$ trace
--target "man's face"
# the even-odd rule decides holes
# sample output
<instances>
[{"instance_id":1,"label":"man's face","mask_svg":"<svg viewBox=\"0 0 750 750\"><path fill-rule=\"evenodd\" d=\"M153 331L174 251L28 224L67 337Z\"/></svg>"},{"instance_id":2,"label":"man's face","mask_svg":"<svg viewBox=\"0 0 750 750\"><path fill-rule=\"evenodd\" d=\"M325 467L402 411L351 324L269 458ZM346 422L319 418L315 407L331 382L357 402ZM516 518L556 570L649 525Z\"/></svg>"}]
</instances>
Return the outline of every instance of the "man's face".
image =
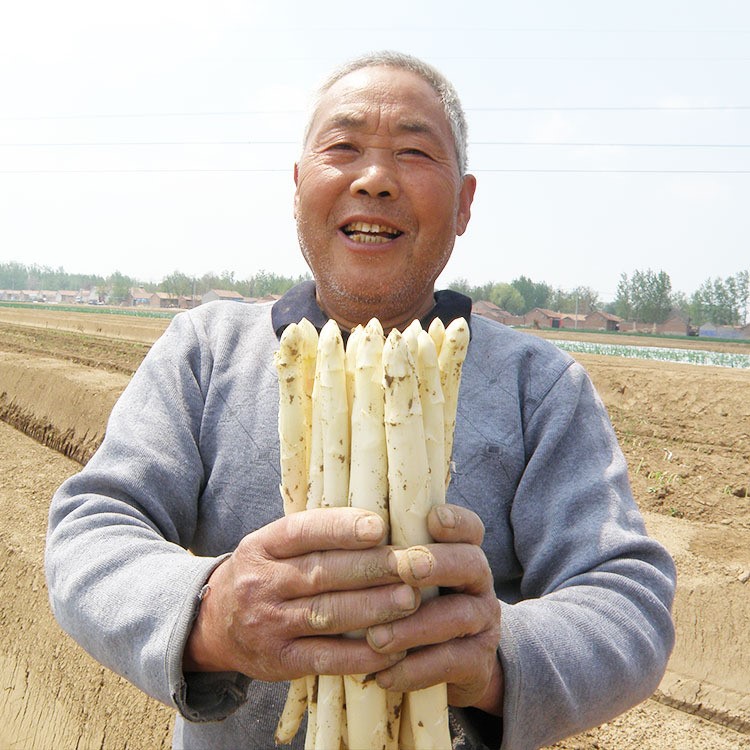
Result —
<instances>
[{"instance_id":1,"label":"man's face","mask_svg":"<svg viewBox=\"0 0 750 750\"><path fill-rule=\"evenodd\" d=\"M319 303L329 316L348 328L377 316L386 328L401 326L426 313L433 305L434 282L449 259L457 235L463 234L468 222L475 184L473 176L460 177L452 133L441 102L429 84L412 72L380 66L361 69L343 77L328 90L315 113L301 159L295 170L295 215L302 252L316 279Z\"/></svg>"}]
</instances>

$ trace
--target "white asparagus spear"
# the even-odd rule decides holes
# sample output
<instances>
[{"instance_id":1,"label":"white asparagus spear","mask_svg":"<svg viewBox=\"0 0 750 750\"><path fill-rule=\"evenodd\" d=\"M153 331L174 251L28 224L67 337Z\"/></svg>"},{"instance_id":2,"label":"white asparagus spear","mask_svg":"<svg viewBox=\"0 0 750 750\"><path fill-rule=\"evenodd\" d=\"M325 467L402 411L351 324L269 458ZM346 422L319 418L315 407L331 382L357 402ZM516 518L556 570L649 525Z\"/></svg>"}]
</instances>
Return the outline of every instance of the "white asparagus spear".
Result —
<instances>
[{"instance_id":1,"label":"white asparagus spear","mask_svg":"<svg viewBox=\"0 0 750 750\"><path fill-rule=\"evenodd\" d=\"M319 675L317 682L317 711L315 733L315 750L325 750L329 747L333 750L339 750L342 744L345 725L344 714L344 696L343 677L339 675Z\"/></svg>"},{"instance_id":2,"label":"white asparagus spear","mask_svg":"<svg viewBox=\"0 0 750 750\"><path fill-rule=\"evenodd\" d=\"M426 519L431 507L429 465L416 369L405 340L393 330L387 339L383 354L384 380L386 386L385 413L389 469L389 503L393 544L407 546L430 543L432 539L427 529ZM404 697L415 747L421 750L450 750L451 744L448 717L446 685L437 685L427 689L408 693ZM436 590L422 590L422 597L435 596Z\"/></svg>"},{"instance_id":3,"label":"white asparagus spear","mask_svg":"<svg viewBox=\"0 0 750 750\"><path fill-rule=\"evenodd\" d=\"M403 694L399 692L386 691L386 699L388 723L386 750L400 750L399 745L400 727L401 727L403 703Z\"/></svg>"},{"instance_id":4,"label":"white asparagus spear","mask_svg":"<svg viewBox=\"0 0 750 750\"><path fill-rule=\"evenodd\" d=\"M318 697L318 679L317 675L309 675L304 678L306 687L308 714L304 750L316 750L317 713Z\"/></svg>"},{"instance_id":5,"label":"white asparagus spear","mask_svg":"<svg viewBox=\"0 0 750 750\"><path fill-rule=\"evenodd\" d=\"M280 391L279 408L279 425L281 482L280 487L284 505L284 513L288 514L305 509L307 497L310 424L310 391L311 373L314 366L317 332L310 322L305 319L299 324L292 324L286 328L281 337L279 349L275 356ZM286 702L280 717L274 739L277 744L288 744L298 731L307 706L307 690L305 677L291 681Z\"/></svg>"},{"instance_id":6,"label":"white asparagus spear","mask_svg":"<svg viewBox=\"0 0 750 750\"><path fill-rule=\"evenodd\" d=\"M339 507L347 505L349 481L349 420L348 399L346 389L346 372L345 351L340 329L334 320L329 320L321 331L318 346L315 389L313 395L313 409L317 400L320 410L323 476L322 480L323 488L321 507Z\"/></svg>"},{"instance_id":7,"label":"white asparagus spear","mask_svg":"<svg viewBox=\"0 0 750 750\"><path fill-rule=\"evenodd\" d=\"M280 340L280 346L274 358L279 384L279 404L278 427L280 444L281 492L285 514L304 510L306 504L307 482L308 425L305 418L306 404L302 351L304 346L302 334L297 324L292 324L284 330Z\"/></svg>"},{"instance_id":8,"label":"white asparagus spear","mask_svg":"<svg viewBox=\"0 0 750 750\"><path fill-rule=\"evenodd\" d=\"M420 321L415 319L412 323L403 330L402 335L408 347L413 360L416 364L418 355L418 336L422 329Z\"/></svg>"},{"instance_id":9,"label":"white asparagus spear","mask_svg":"<svg viewBox=\"0 0 750 750\"><path fill-rule=\"evenodd\" d=\"M313 414L319 417L319 430L322 473L320 507L338 507L347 505L349 478L349 415L346 376L346 361L344 345L339 327L334 320L329 320L322 329L319 336L313 399ZM317 722L315 734L315 750L327 748L338 750L342 741L342 728L344 724L344 701L343 678L339 675L319 675L318 679L317 698Z\"/></svg>"},{"instance_id":10,"label":"white asparagus spear","mask_svg":"<svg viewBox=\"0 0 750 750\"><path fill-rule=\"evenodd\" d=\"M436 350L439 356L441 350L445 334L445 328L441 319L437 317L433 319L428 328L428 332L435 343Z\"/></svg>"},{"instance_id":11,"label":"white asparagus spear","mask_svg":"<svg viewBox=\"0 0 750 750\"><path fill-rule=\"evenodd\" d=\"M384 341L382 329L378 321L370 321L356 342L357 348L356 363L353 380L353 397L352 401L349 490L349 505L375 512L388 524L388 490L386 437L384 421L384 393L382 381L382 356ZM352 342L351 338L347 345L347 355Z\"/></svg>"},{"instance_id":12,"label":"white asparagus spear","mask_svg":"<svg viewBox=\"0 0 750 750\"><path fill-rule=\"evenodd\" d=\"M304 389L305 423L308 434L306 464L309 479L310 455L311 450L310 439L312 419L312 394L314 379L318 340L318 332L314 325L304 317L298 325L302 340L302 366Z\"/></svg>"},{"instance_id":13,"label":"white asparagus spear","mask_svg":"<svg viewBox=\"0 0 750 750\"><path fill-rule=\"evenodd\" d=\"M354 370L348 382L352 384L351 450L349 493L349 505L378 513L388 523L388 489L385 427L383 422L384 398L382 379L382 353L384 340L382 327L377 320L372 320L354 340L350 335L346 350L348 369L354 361ZM388 714L386 691L378 686L372 675L358 674L344 676L348 745L354 749L387 750ZM362 637L361 632L350 636Z\"/></svg>"},{"instance_id":14,"label":"white asparagus spear","mask_svg":"<svg viewBox=\"0 0 750 750\"><path fill-rule=\"evenodd\" d=\"M350 333L347 341L345 347L346 385L348 409L350 415L353 414L354 382L355 378L357 352L360 340L364 335L364 327L358 324Z\"/></svg>"},{"instance_id":15,"label":"white asparagus spear","mask_svg":"<svg viewBox=\"0 0 750 750\"><path fill-rule=\"evenodd\" d=\"M406 342L397 329L393 329L386 340L383 352L385 395L384 418L387 445L389 492L389 507L391 526L391 543L400 546L430 543L431 539L427 530L426 517L430 509L429 490L429 470L415 366Z\"/></svg>"},{"instance_id":16,"label":"white asparagus spear","mask_svg":"<svg viewBox=\"0 0 750 750\"><path fill-rule=\"evenodd\" d=\"M445 402L445 480L446 488L450 481L450 472L459 388L463 364L467 353L470 338L468 324L462 317L451 322L445 330L445 335L438 359L441 373L441 380Z\"/></svg>"},{"instance_id":17,"label":"white asparagus spear","mask_svg":"<svg viewBox=\"0 0 750 750\"><path fill-rule=\"evenodd\" d=\"M430 479L430 500L432 505L445 503L445 480L444 476L445 456L445 418L444 399L438 362L438 357L434 341L428 332L420 331L418 338L418 365L419 392L422 410Z\"/></svg>"},{"instance_id":18,"label":"white asparagus spear","mask_svg":"<svg viewBox=\"0 0 750 750\"><path fill-rule=\"evenodd\" d=\"M281 714L274 737L275 743L281 745L290 743L298 731L307 706L307 689L306 678L302 677L291 681L289 687L286 702Z\"/></svg>"}]
</instances>

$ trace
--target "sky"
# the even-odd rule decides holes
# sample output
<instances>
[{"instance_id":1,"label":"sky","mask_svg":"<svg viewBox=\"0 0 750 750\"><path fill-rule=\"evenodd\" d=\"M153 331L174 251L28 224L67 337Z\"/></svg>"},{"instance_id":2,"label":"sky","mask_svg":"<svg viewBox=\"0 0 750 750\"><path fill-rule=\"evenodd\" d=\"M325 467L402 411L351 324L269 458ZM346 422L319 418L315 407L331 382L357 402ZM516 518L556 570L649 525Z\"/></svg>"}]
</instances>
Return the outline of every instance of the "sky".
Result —
<instances>
[{"instance_id":1,"label":"sky","mask_svg":"<svg viewBox=\"0 0 750 750\"><path fill-rule=\"evenodd\" d=\"M509 282L522 275L564 290L588 285L606 302L614 298L620 274L649 269L669 273L673 289L690 295L706 280L750 269L750 5L746 0L482 0L383 0L377 4L342 2L143 0L112 4L93 0L0 0L0 259L106 276L116 271L153 283L176 270L191 275L228 272L243 280L262 270L289 276L305 273L292 216L293 172L310 93L333 67L359 53L390 48L420 56L451 78L461 96L469 124L469 168L478 181L471 222L437 284Z\"/></svg>"}]
</instances>

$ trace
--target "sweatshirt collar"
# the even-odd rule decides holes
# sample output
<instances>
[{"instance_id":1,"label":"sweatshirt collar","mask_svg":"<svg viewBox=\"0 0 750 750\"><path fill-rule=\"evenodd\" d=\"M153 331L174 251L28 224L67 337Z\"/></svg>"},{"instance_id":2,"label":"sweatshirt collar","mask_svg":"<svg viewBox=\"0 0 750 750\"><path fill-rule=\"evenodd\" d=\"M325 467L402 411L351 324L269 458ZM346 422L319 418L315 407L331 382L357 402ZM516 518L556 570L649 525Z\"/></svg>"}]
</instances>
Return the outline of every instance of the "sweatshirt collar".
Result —
<instances>
[{"instance_id":1,"label":"sweatshirt collar","mask_svg":"<svg viewBox=\"0 0 750 750\"><path fill-rule=\"evenodd\" d=\"M271 311L273 328L278 338L286 327L292 323L297 323L303 318L307 318L319 332L328 320L328 316L321 310L316 301L314 280L307 280L293 287L274 303ZM455 319L463 317L470 326L472 300L467 296L452 290L442 290L435 292L435 306L419 321L425 330L435 318L440 318L446 327Z\"/></svg>"}]
</instances>

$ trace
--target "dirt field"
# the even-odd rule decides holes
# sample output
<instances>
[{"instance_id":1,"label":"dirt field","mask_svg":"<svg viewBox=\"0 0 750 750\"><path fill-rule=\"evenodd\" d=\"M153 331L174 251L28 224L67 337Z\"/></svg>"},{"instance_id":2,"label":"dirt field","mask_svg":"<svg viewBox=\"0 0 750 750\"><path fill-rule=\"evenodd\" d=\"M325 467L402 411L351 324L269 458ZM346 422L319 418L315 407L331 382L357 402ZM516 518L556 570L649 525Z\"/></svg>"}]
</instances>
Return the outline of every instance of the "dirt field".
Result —
<instances>
[{"instance_id":1,"label":"dirt field","mask_svg":"<svg viewBox=\"0 0 750 750\"><path fill-rule=\"evenodd\" d=\"M668 364L589 355L576 355L588 369L611 415L629 462L634 489L651 531L667 545L677 562L680 577L675 612L679 639L666 678L654 698L609 724L557 745L558 750L646 750L655 749L718 750L750 747L750 650L747 645L750 615L750 371ZM0 667L4 696L0 709L0 748L168 748L171 713L94 663L59 630L48 611L41 567L48 500L59 483L89 457L101 438L109 410L147 349L167 324L166 320L134 320L102 314L56 314L43 309L24 311L0 308L0 418L19 429L0 423L0 504L5 522L0 530L0 582L4 594L0 611ZM749 344L730 344L731 350L750 352Z\"/></svg>"}]
</instances>

